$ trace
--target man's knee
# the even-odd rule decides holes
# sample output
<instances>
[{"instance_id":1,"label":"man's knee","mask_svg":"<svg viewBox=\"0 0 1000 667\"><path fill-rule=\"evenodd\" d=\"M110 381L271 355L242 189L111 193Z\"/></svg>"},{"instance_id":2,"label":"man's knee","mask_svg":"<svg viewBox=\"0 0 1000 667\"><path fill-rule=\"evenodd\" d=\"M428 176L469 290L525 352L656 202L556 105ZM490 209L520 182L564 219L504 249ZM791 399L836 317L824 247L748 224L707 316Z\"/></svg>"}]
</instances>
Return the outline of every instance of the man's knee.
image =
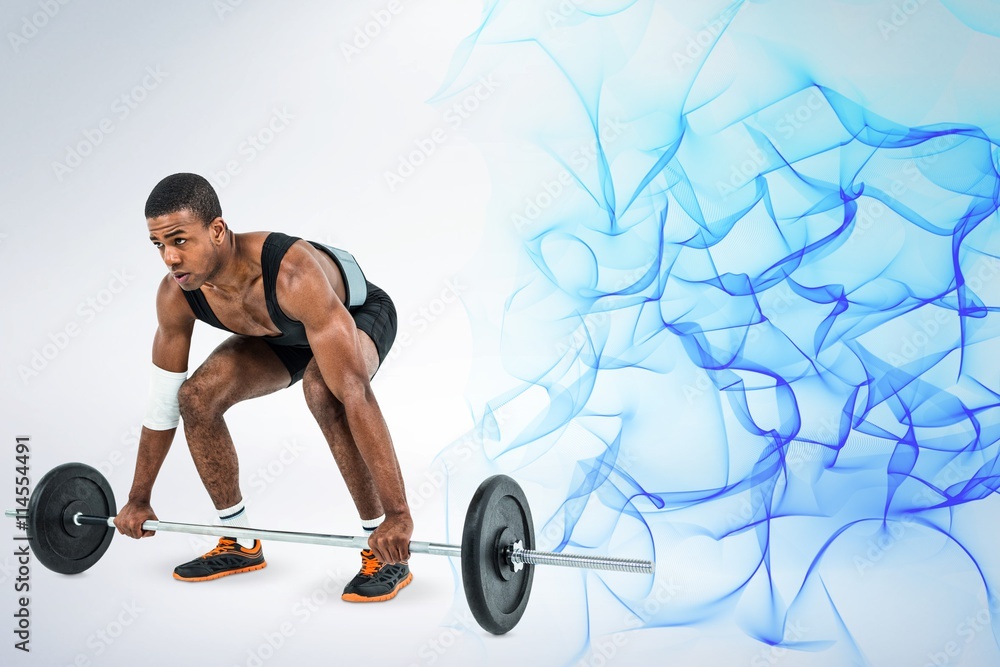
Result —
<instances>
[{"instance_id":1,"label":"man's knee","mask_svg":"<svg viewBox=\"0 0 1000 667\"><path fill-rule=\"evenodd\" d=\"M315 415L323 414L337 418L343 417L343 405L331 393L316 365L312 362L303 375L303 391L307 405Z\"/></svg>"},{"instance_id":2,"label":"man's knee","mask_svg":"<svg viewBox=\"0 0 1000 667\"><path fill-rule=\"evenodd\" d=\"M220 417L229 406L225 405L220 399L217 392L205 381L199 375L195 374L183 383L178 392L178 405L180 414L185 423L191 424Z\"/></svg>"}]
</instances>

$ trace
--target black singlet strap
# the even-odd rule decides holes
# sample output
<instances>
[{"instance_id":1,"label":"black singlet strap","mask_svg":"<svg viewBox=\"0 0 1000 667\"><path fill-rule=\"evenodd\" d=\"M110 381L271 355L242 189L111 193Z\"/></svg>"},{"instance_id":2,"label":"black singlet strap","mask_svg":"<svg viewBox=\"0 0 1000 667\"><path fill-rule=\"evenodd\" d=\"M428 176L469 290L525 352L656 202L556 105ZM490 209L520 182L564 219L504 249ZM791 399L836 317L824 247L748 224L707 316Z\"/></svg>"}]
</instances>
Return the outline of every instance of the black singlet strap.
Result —
<instances>
[{"instance_id":1,"label":"black singlet strap","mask_svg":"<svg viewBox=\"0 0 1000 667\"><path fill-rule=\"evenodd\" d=\"M291 245L298 241L299 237L289 236L279 232L273 232L264 240L261 256L262 275L264 283L265 300L269 316L277 328L283 332L285 332L301 324L297 321L290 318L282 311L278 303L276 292L277 277L282 259Z\"/></svg>"},{"instance_id":2,"label":"black singlet strap","mask_svg":"<svg viewBox=\"0 0 1000 667\"><path fill-rule=\"evenodd\" d=\"M214 327L234 333L220 322L208 304L200 288L193 291L182 291L196 318L205 322Z\"/></svg>"}]
</instances>

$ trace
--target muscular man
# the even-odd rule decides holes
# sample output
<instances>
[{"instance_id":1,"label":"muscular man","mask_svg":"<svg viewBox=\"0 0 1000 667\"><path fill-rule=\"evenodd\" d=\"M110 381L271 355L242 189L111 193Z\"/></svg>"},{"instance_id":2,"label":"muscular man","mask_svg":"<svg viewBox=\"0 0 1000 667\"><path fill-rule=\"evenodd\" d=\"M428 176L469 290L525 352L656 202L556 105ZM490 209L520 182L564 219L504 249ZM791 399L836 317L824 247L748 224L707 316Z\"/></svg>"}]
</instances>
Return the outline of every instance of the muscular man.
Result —
<instances>
[{"instance_id":1,"label":"muscular man","mask_svg":"<svg viewBox=\"0 0 1000 667\"><path fill-rule=\"evenodd\" d=\"M136 539L153 534L141 528L143 521L156 518L150 504L151 491L181 417L191 455L224 526L248 526L239 483L238 459L223 414L237 402L274 392L302 380L305 400L327 440L369 535L369 548L362 552L362 570L345 588L343 599L350 601L388 600L412 580L406 562L412 522L392 441L369 382L390 349L397 329L394 305L386 293L366 280L350 253L275 232L232 233L223 218L217 195L207 180L194 174L174 174L157 183L144 207L149 236L170 271L159 285L156 302L158 326L153 342L150 402L142 429L133 484L127 502L114 520L119 531ZM260 541L222 537L215 549L173 570L175 579L202 581L265 567ZM196 318L232 333L188 379L187 372L191 336Z\"/></svg>"}]
</instances>

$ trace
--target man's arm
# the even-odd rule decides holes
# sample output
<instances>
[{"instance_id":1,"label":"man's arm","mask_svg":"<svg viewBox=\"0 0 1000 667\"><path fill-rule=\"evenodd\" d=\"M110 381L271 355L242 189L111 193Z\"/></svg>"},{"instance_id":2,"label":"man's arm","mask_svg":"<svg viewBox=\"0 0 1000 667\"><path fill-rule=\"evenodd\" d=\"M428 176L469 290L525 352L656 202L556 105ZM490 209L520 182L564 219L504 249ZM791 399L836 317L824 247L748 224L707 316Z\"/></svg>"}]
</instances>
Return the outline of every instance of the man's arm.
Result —
<instances>
[{"instance_id":1,"label":"man's arm","mask_svg":"<svg viewBox=\"0 0 1000 667\"><path fill-rule=\"evenodd\" d=\"M157 519L150 505L151 492L157 476L175 435L176 427L160 430L153 430L144 425L141 431L133 483L127 503L116 516L115 523L120 532L134 538L146 537L154 533L141 530L142 522ZM162 370L177 373L186 372L194 317L180 290L169 276L165 276L157 292L157 309L158 327L154 336L152 356L153 364Z\"/></svg>"},{"instance_id":2,"label":"man's arm","mask_svg":"<svg viewBox=\"0 0 1000 667\"><path fill-rule=\"evenodd\" d=\"M302 322L321 374L331 392L344 406L348 425L361 455L370 471L385 512L385 519L369 540L370 547L381 561L391 563L405 561L409 556L409 541L412 534L412 520L405 494L403 481L387 426L369 383L369 378L359 343L356 326L349 312L338 297L318 262L306 252L289 251L278 280L278 297L286 314Z\"/></svg>"}]
</instances>

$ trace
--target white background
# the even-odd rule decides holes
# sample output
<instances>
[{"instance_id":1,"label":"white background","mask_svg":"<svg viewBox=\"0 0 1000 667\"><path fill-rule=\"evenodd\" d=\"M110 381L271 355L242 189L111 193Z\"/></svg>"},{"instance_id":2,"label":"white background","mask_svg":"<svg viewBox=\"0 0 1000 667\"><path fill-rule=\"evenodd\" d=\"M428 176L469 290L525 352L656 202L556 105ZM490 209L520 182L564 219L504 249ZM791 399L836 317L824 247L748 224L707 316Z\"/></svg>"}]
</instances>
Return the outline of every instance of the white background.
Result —
<instances>
[{"instance_id":1,"label":"white background","mask_svg":"<svg viewBox=\"0 0 1000 667\"><path fill-rule=\"evenodd\" d=\"M396 348L373 383L404 471L420 539L457 542L475 465L463 470L462 483L446 486L431 464L445 446L467 436L487 399L506 387L472 372L491 365L489 338L473 341L471 320L497 322L504 303L482 297L512 290L513 232L487 228L487 220L520 208L517 188L491 179L491 173L521 174L527 183L551 176L552 168L504 144L505 80L457 125L448 107L475 94L475 81L457 82L446 99L435 99L462 40L482 23L480 3L438 0L272 3L255 0L97 3L11 0L0 11L0 83L4 96L0 169L0 266L4 267L2 421L11 478L15 435L31 435L33 480L64 460L86 461L106 473L121 503L128 491L146 393L156 286L165 270L147 237L141 209L150 190L167 173L200 172L217 184L225 218L234 231L275 230L347 248L355 254L369 278L394 297L401 321ZM549 569L538 576L524 621L506 637L490 637L471 621L455 564L444 558L414 557L414 583L391 603L359 606L339 602L339 591L359 566L356 552L268 543L268 569L203 585L183 585L170 578L172 567L208 549L210 540L163 535L136 543L118 537L103 560L83 575L63 577L31 565L31 654L13 650L15 558L0 548L0 608L3 664L70 665L262 665L360 663L375 665L562 664L843 664L845 652L795 653L770 648L723 621L619 635L587 635L606 600L610 627L621 626L619 607L606 598L585 599L581 573ZM243 487L254 526L339 533L357 533L357 515L298 387L233 408L226 418L240 454ZM877 110L906 124L959 119L990 128L995 87L963 87L982 96L926 95L929 105L917 103L928 61L943 62L931 49L902 49L895 34L858 51L825 41L819 58L839 90L896 90ZM907 619L923 617L921 590L904 604L890 597L913 581L913 573L892 565L900 548L863 585L878 602L857 594L848 603L875 664L891 664L910 641ZM215 516L179 434L153 495L154 508L164 520L211 522ZM391 188L384 176L436 131L445 138L404 181ZM963 664L988 664L997 647L987 627L961 646ZM199 323L194 339L192 368L227 335ZM827 2L823 14L787 18L826 27L843 7ZM826 29L788 33L797 41L835 39ZM888 88L870 67L874 61L898 75ZM693 563L703 581L713 582L712 563ZM561 116L541 103L535 111L558 126ZM907 665L927 662L923 649L907 654ZM935 30L928 9L918 30ZM12 504L13 485L6 481L0 492ZM981 506L973 515L985 522L995 519ZM12 526L4 524L0 538L11 545ZM485 149L506 163L487 166ZM262 150L247 148L250 136L261 138ZM279 111L281 131L266 134ZM871 16L890 16L889 2Z\"/></svg>"}]
</instances>

